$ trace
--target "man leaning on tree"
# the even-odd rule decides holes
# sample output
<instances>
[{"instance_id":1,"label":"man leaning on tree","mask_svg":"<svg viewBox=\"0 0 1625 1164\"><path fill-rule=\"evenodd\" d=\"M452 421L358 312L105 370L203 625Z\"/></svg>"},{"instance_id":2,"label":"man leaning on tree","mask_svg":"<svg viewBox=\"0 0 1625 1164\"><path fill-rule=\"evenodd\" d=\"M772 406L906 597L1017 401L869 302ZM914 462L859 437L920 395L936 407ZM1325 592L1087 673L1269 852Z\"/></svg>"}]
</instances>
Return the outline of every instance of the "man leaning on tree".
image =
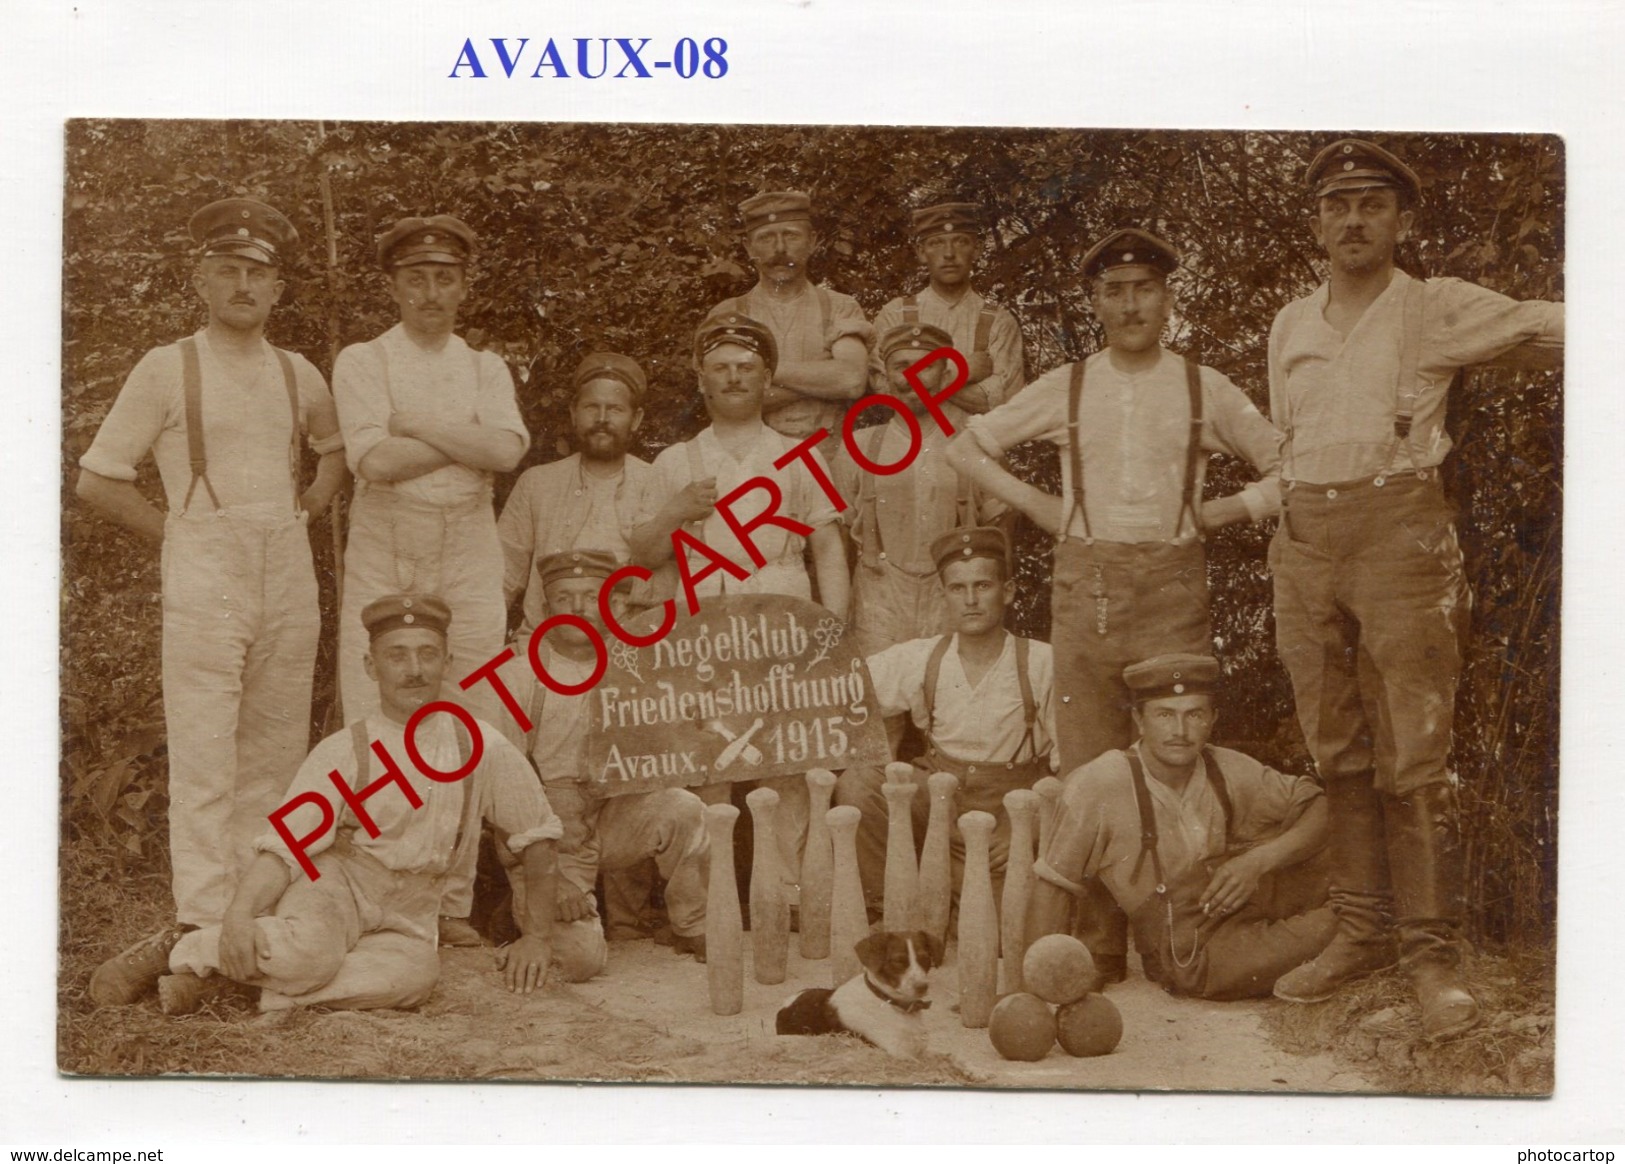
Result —
<instances>
[{"instance_id":1,"label":"man leaning on tree","mask_svg":"<svg viewBox=\"0 0 1625 1164\"><path fill-rule=\"evenodd\" d=\"M1344 983L1403 960L1417 993L1425 1036L1434 1040L1459 1034L1478 1022L1479 1006L1461 979L1459 943L1464 904L1454 776L1446 766L1471 601L1451 509L1438 472L1452 445L1445 428L1446 393L1457 368L1489 359L1529 339L1561 340L1565 324L1562 304L1514 300L1458 279L1416 279L1395 267L1395 250L1411 233L1421 194L1421 180L1400 158L1371 142L1347 138L1325 147L1309 164L1310 229L1331 260L1329 281L1279 311L1269 338L1270 411L1284 432L1282 524L1271 546L1278 652L1292 680L1298 717L1326 788L1331 818L1333 904L1341 927L1326 951L1277 982L1275 996L1300 1003L1327 999Z\"/></svg>"}]
</instances>

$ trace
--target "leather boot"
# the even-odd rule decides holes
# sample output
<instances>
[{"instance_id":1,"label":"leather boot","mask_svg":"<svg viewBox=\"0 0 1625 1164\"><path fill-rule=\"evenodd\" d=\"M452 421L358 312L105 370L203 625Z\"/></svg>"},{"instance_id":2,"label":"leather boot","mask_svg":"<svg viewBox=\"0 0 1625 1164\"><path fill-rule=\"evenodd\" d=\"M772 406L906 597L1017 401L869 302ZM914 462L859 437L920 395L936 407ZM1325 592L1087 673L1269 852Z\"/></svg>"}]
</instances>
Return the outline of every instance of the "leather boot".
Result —
<instances>
[{"instance_id":1,"label":"leather boot","mask_svg":"<svg viewBox=\"0 0 1625 1164\"><path fill-rule=\"evenodd\" d=\"M1460 970L1460 934L1463 911L1463 879L1453 786L1437 782L1404 796L1383 798L1401 956L1417 994L1424 1036L1432 1042L1460 1035L1478 1023L1480 1006L1462 982Z\"/></svg>"},{"instance_id":2,"label":"leather boot","mask_svg":"<svg viewBox=\"0 0 1625 1164\"><path fill-rule=\"evenodd\" d=\"M1382 800L1375 791L1373 770L1328 778L1325 789L1330 818L1331 885L1329 903L1338 920L1337 933L1317 957L1278 978L1272 993L1279 999L1299 1003L1321 1002L1331 997L1342 985L1397 964L1398 953L1390 924L1391 896Z\"/></svg>"}]
</instances>

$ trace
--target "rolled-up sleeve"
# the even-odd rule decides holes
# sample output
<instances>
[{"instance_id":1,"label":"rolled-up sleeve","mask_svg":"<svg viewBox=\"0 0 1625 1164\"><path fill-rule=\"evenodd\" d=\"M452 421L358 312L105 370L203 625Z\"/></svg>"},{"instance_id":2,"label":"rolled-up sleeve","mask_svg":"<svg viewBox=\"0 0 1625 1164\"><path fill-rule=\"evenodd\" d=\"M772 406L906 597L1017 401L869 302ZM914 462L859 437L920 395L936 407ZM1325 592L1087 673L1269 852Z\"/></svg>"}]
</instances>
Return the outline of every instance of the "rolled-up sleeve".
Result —
<instances>
[{"instance_id":1,"label":"rolled-up sleeve","mask_svg":"<svg viewBox=\"0 0 1625 1164\"><path fill-rule=\"evenodd\" d=\"M1202 368L1202 378L1207 406L1202 446L1209 451L1224 452L1245 460L1260 474L1260 479L1247 485L1240 493L1250 519L1256 521L1279 515L1281 505L1280 482L1283 436L1231 380L1210 368Z\"/></svg>"},{"instance_id":2,"label":"rolled-up sleeve","mask_svg":"<svg viewBox=\"0 0 1625 1164\"><path fill-rule=\"evenodd\" d=\"M179 418L170 416L180 372L178 356L172 347L155 349L145 354L128 376L90 447L80 458L81 467L100 476L133 483L137 476L137 466L150 450L167 424Z\"/></svg>"},{"instance_id":3,"label":"rolled-up sleeve","mask_svg":"<svg viewBox=\"0 0 1625 1164\"><path fill-rule=\"evenodd\" d=\"M832 304L829 323L823 338L825 351L831 350L836 342L844 338L855 338L864 344L866 349L872 346L875 336L875 329L866 321L858 304L850 297L832 295Z\"/></svg>"},{"instance_id":4,"label":"rolled-up sleeve","mask_svg":"<svg viewBox=\"0 0 1625 1164\"><path fill-rule=\"evenodd\" d=\"M480 364L477 418L480 425L510 431L520 437L526 451L530 445L530 436L519 411L512 376L505 362L493 352L481 351L476 354Z\"/></svg>"},{"instance_id":5,"label":"rolled-up sleeve","mask_svg":"<svg viewBox=\"0 0 1625 1164\"><path fill-rule=\"evenodd\" d=\"M359 474L358 466L365 457L388 436L391 410L385 366L371 344L353 344L341 351L334 364L333 391L347 463L352 472Z\"/></svg>"},{"instance_id":6,"label":"rolled-up sleeve","mask_svg":"<svg viewBox=\"0 0 1625 1164\"><path fill-rule=\"evenodd\" d=\"M1058 443L1065 441L1066 394L1069 384L1069 365L1063 365L1038 378L994 409L970 419L966 427L991 439L997 449L1002 452L1030 440L1043 439Z\"/></svg>"},{"instance_id":7,"label":"rolled-up sleeve","mask_svg":"<svg viewBox=\"0 0 1625 1164\"><path fill-rule=\"evenodd\" d=\"M564 832L563 824L548 802L540 781L520 751L501 736L486 735L487 751L481 766L484 774L481 809L483 818L507 834L509 850L517 854L537 841L562 839Z\"/></svg>"}]
</instances>

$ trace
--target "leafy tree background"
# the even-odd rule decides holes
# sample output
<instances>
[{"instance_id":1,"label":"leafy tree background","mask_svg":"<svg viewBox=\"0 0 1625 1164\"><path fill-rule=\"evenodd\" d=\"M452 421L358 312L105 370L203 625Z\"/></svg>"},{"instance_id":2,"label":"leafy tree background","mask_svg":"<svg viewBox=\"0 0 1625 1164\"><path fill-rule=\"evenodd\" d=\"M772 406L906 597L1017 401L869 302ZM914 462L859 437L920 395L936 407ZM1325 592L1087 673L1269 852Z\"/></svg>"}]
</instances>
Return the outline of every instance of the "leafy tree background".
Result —
<instances>
[{"instance_id":1,"label":"leafy tree background","mask_svg":"<svg viewBox=\"0 0 1625 1164\"><path fill-rule=\"evenodd\" d=\"M733 208L758 190L793 186L812 193L823 236L813 275L874 310L921 281L907 233L909 209L949 198L981 201L994 223L975 283L1021 320L1030 376L1095 349L1101 340L1076 271L1079 256L1107 228L1139 224L1182 246L1186 260L1168 344L1226 372L1267 412L1266 335L1276 310L1320 282L1323 258L1308 232L1303 165L1332 134L794 127L76 120L67 125L64 250L62 772L65 906L72 906L72 877L166 873L157 549L89 514L71 497L76 464L139 355L202 326L205 311L190 287L189 215L208 200L238 194L266 199L294 220L302 245L268 334L329 372L336 346L373 337L396 321L372 252L375 237L399 215L454 212L481 233L482 249L460 326L471 343L500 353L512 368L534 442L526 466L567 453L568 372L586 351L607 346L639 358L652 383L635 451L647 457L705 423L687 357L690 334L707 307L751 284ZM1474 937L1493 945L1550 941L1555 921L1562 375L1481 371L1464 376L1451 404L1457 449L1446 482L1462 511L1461 534L1475 595L1472 641L1457 709L1454 763L1462 778ZM1543 135L1370 135L1403 155L1423 177L1426 198L1400 264L1416 275L1465 277L1519 298L1561 298L1565 195L1562 141ZM1219 733L1273 762L1302 770L1308 763L1275 650L1265 551L1274 523L1222 530L1209 544L1215 637L1230 679ZM1036 528L1021 525L1018 630L1047 639L1049 552ZM311 730L319 734L332 708L335 594L331 528L314 529L325 619ZM1015 452L1017 470L1047 489L1059 485L1054 450L1029 445ZM1239 467L1216 461L1208 489L1227 493L1245 478ZM163 504L150 461L139 483Z\"/></svg>"}]
</instances>

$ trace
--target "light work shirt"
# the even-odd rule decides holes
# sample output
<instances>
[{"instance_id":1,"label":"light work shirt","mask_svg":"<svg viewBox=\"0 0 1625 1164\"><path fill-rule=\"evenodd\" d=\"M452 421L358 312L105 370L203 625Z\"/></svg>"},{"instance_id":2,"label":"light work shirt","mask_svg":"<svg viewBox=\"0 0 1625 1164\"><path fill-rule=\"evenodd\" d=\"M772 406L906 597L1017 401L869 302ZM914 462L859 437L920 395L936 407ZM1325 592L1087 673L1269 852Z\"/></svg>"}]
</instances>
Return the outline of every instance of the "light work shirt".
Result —
<instances>
[{"instance_id":1,"label":"light work shirt","mask_svg":"<svg viewBox=\"0 0 1625 1164\"><path fill-rule=\"evenodd\" d=\"M1183 358L1163 348L1157 363L1143 372L1122 372L1111 363L1109 349L1088 357L1078 416L1089 534L1101 541L1139 543L1189 538L1197 532L1189 514L1181 514L1191 413ZM1280 434L1240 389L1223 374L1205 366L1200 369L1203 417L1193 505L1200 507L1208 453L1223 452L1247 461L1261 476L1239 494L1252 521L1279 514ZM997 409L969 420L969 428L990 438L1000 452L1029 440L1046 439L1061 448L1064 527L1070 537L1085 536L1084 520L1075 507L1066 427L1071 365L1062 365L1038 378Z\"/></svg>"},{"instance_id":2,"label":"light work shirt","mask_svg":"<svg viewBox=\"0 0 1625 1164\"><path fill-rule=\"evenodd\" d=\"M1025 735L1025 713L1016 666L1015 636L1006 635L1001 655L973 686L961 663L956 634L942 660L935 695L934 716L928 718L925 700L926 667L942 635L900 643L869 656L866 661L882 715L909 713L914 721L945 753L957 760L1005 762L1015 757ZM1028 673L1037 710L1032 739L1038 756L1048 755L1052 771L1059 761L1054 748L1053 658L1050 644L1029 640Z\"/></svg>"},{"instance_id":3,"label":"light work shirt","mask_svg":"<svg viewBox=\"0 0 1625 1164\"><path fill-rule=\"evenodd\" d=\"M1023 342L1017 322L1008 310L995 306L986 349L992 364L992 373L979 383L988 396L989 407L995 407L1015 394L1025 382ZM973 354L980 315L989 302L972 288L955 303L950 303L928 285L916 295L919 322L946 330L953 339L955 348L968 358ZM892 329L906 323L904 297L898 297L887 303L875 317L874 330L877 341ZM873 366L880 377L874 382L876 391L888 391L884 369L876 362Z\"/></svg>"},{"instance_id":4,"label":"light work shirt","mask_svg":"<svg viewBox=\"0 0 1625 1164\"><path fill-rule=\"evenodd\" d=\"M215 354L204 330L195 334L199 358L204 444L208 477L223 510L253 510L281 516L292 514L296 501L289 457L292 417L281 366L270 344L262 342L262 354L251 379L238 381ZM157 464L170 513L180 513L192 481L186 420L181 353L176 344L147 351L128 376L93 442L79 462L84 469L114 480L134 482L140 461L151 451ZM295 372L301 432L310 433L312 416L332 416L333 400L321 375L304 357L289 353ZM308 441L316 453L333 452L344 444L336 429L327 437ZM191 499L192 511L213 506L201 481Z\"/></svg>"},{"instance_id":5,"label":"light work shirt","mask_svg":"<svg viewBox=\"0 0 1625 1164\"><path fill-rule=\"evenodd\" d=\"M1346 338L1326 321L1330 284L1283 307L1272 324L1268 352L1271 415L1287 435L1287 479L1321 484L1358 481L1381 474L1438 466L1452 448L1445 428L1447 391L1456 368L1489 360L1529 338L1562 336L1564 308L1561 303L1516 300L1454 277L1427 280L1422 284L1423 314L1412 425L1408 440L1396 442L1395 421L1402 348L1404 305L1412 277L1397 269L1387 288L1369 305Z\"/></svg>"},{"instance_id":6,"label":"light work shirt","mask_svg":"<svg viewBox=\"0 0 1625 1164\"><path fill-rule=\"evenodd\" d=\"M349 464L359 487L390 490L416 501L448 507L476 500L489 489L492 474L454 463L408 480L387 483L363 481L358 467L367 454L389 435L389 418L396 411L423 411L450 423L475 423L515 433L527 449L530 439L518 410L512 378L505 363L495 353L471 349L461 337L452 335L438 352L421 348L398 324L373 341L347 346L339 355L334 368L334 391Z\"/></svg>"}]
</instances>

